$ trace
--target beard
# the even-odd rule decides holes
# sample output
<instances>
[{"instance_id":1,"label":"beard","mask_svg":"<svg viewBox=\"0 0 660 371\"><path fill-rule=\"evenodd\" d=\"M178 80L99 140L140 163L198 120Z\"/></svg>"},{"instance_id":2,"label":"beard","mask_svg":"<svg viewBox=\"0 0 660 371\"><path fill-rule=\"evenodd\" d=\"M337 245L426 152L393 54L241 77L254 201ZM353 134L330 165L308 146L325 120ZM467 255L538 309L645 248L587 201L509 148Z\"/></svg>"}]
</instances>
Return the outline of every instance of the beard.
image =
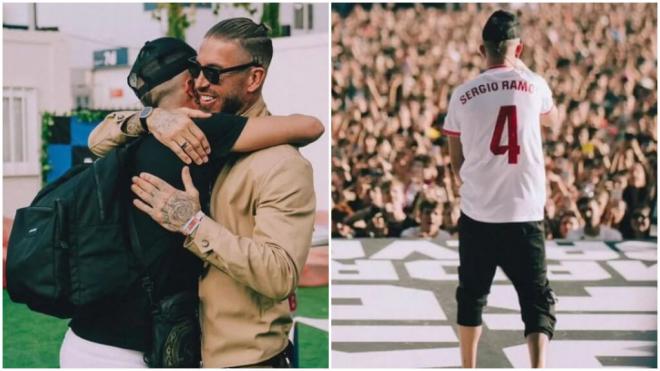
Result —
<instances>
[{"instance_id":1,"label":"beard","mask_svg":"<svg viewBox=\"0 0 660 371\"><path fill-rule=\"evenodd\" d=\"M231 96L227 96L223 101L219 111L221 113L236 115L241 109L243 105L243 103L238 96L234 95Z\"/></svg>"},{"instance_id":2,"label":"beard","mask_svg":"<svg viewBox=\"0 0 660 371\"><path fill-rule=\"evenodd\" d=\"M236 94L232 94L225 97L221 100L219 100L217 95L213 95L216 97L216 101L211 105L204 105L200 100L200 93L207 93L205 92L195 91L194 97L194 101L198 108L199 109L205 112L212 113L223 113L235 115L240 112L244 105L244 103L240 97Z\"/></svg>"}]
</instances>

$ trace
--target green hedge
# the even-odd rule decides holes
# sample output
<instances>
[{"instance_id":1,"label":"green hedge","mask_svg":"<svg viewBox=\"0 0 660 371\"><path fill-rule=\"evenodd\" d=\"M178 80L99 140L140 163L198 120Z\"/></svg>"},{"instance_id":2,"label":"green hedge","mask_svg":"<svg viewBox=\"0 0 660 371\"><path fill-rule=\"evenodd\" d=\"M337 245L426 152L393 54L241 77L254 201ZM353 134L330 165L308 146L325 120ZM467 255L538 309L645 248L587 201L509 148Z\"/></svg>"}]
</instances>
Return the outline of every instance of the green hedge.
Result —
<instances>
[{"instance_id":1,"label":"green hedge","mask_svg":"<svg viewBox=\"0 0 660 371\"><path fill-rule=\"evenodd\" d=\"M59 350L69 321L40 314L29 310L25 305L13 303L4 289L3 292L3 368L59 368ZM306 368L328 368L328 333L305 325L299 325L298 330L298 338L300 342L300 366ZM298 315L315 318L328 318L328 288L323 286L318 288L299 288L298 293Z\"/></svg>"}]
</instances>

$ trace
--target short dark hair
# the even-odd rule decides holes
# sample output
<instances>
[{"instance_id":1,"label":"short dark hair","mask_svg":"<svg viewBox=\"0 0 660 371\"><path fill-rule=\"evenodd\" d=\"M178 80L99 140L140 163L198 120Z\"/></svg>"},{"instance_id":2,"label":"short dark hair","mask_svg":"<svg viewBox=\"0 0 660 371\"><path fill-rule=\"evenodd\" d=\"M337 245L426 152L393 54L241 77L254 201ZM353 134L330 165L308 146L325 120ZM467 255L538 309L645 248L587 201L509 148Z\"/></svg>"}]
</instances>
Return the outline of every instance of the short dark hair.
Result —
<instances>
[{"instance_id":1,"label":"short dark hair","mask_svg":"<svg viewBox=\"0 0 660 371\"><path fill-rule=\"evenodd\" d=\"M560 221L564 219L565 218L577 218L577 216L575 212L571 210L569 210L561 213L559 219Z\"/></svg>"},{"instance_id":2,"label":"short dark hair","mask_svg":"<svg viewBox=\"0 0 660 371\"><path fill-rule=\"evenodd\" d=\"M484 43L484 47L493 55L499 57L503 57L506 53L510 45L512 45L512 40L520 39L520 24L515 14L502 10L497 10L488 19L482 30L482 38Z\"/></svg>"},{"instance_id":3,"label":"short dark hair","mask_svg":"<svg viewBox=\"0 0 660 371\"><path fill-rule=\"evenodd\" d=\"M578 208L579 209L586 206L593 201L597 201L596 200L593 196L583 195L577 200L576 204Z\"/></svg>"},{"instance_id":4,"label":"short dark hair","mask_svg":"<svg viewBox=\"0 0 660 371\"><path fill-rule=\"evenodd\" d=\"M482 37L483 41L497 43L508 40L520 38L520 24L515 14L502 10L497 10L488 19L482 31Z\"/></svg>"},{"instance_id":5,"label":"short dark hair","mask_svg":"<svg viewBox=\"0 0 660 371\"><path fill-rule=\"evenodd\" d=\"M424 168L432 164L432 160L430 156L423 154L419 154L414 157L413 162L421 162Z\"/></svg>"},{"instance_id":6,"label":"short dark hair","mask_svg":"<svg viewBox=\"0 0 660 371\"><path fill-rule=\"evenodd\" d=\"M433 212L436 208L441 205L437 201L424 199L421 203L419 207L420 212L423 213L429 211Z\"/></svg>"},{"instance_id":7,"label":"short dark hair","mask_svg":"<svg viewBox=\"0 0 660 371\"><path fill-rule=\"evenodd\" d=\"M205 34L205 39L210 37L237 41L252 57L254 61L260 64L265 68L268 68L273 54L272 40L268 35L269 30L267 26L263 24L257 24L249 18L240 17L242 18L232 18L224 20L216 24Z\"/></svg>"}]
</instances>

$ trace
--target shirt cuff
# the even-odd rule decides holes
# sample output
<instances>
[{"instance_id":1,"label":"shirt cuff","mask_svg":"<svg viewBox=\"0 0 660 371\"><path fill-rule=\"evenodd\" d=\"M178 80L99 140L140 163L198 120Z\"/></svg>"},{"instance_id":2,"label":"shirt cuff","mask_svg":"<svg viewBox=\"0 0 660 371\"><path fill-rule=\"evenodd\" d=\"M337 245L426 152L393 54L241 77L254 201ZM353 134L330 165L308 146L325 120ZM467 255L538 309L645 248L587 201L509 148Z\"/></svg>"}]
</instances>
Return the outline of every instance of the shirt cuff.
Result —
<instances>
[{"instance_id":1,"label":"shirt cuff","mask_svg":"<svg viewBox=\"0 0 660 371\"><path fill-rule=\"evenodd\" d=\"M213 251L211 244L211 240L214 239L218 231L217 227L223 228L212 221L207 215L200 223L199 227L197 229L192 235L188 236L184 242L184 247L192 252L196 255L202 258L206 257L209 253Z\"/></svg>"},{"instance_id":2,"label":"shirt cuff","mask_svg":"<svg viewBox=\"0 0 660 371\"><path fill-rule=\"evenodd\" d=\"M541 115L545 115L550 113L554 107L554 103L553 105L551 105L549 109L544 112L541 113Z\"/></svg>"},{"instance_id":3,"label":"shirt cuff","mask_svg":"<svg viewBox=\"0 0 660 371\"><path fill-rule=\"evenodd\" d=\"M442 131L443 134L447 136L459 137L461 132L455 131L448 130L443 128Z\"/></svg>"}]
</instances>

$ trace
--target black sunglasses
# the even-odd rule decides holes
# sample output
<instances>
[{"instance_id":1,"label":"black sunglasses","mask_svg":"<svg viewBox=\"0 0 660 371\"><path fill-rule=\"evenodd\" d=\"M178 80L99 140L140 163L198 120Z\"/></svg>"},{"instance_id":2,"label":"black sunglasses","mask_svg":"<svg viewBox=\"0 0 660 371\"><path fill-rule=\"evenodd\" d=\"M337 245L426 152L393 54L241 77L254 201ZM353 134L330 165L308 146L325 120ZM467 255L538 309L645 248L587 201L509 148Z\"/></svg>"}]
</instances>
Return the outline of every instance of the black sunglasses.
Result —
<instances>
[{"instance_id":1,"label":"black sunglasses","mask_svg":"<svg viewBox=\"0 0 660 371\"><path fill-rule=\"evenodd\" d=\"M188 59L189 65L188 69L193 78L197 78L200 74L200 72L204 74L205 78L211 83L216 85L220 83L220 75L232 72L246 69L250 67L256 67L261 66L258 62L254 61L248 63L230 67L226 68L219 68L207 66L201 66L194 56Z\"/></svg>"}]
</instances>

